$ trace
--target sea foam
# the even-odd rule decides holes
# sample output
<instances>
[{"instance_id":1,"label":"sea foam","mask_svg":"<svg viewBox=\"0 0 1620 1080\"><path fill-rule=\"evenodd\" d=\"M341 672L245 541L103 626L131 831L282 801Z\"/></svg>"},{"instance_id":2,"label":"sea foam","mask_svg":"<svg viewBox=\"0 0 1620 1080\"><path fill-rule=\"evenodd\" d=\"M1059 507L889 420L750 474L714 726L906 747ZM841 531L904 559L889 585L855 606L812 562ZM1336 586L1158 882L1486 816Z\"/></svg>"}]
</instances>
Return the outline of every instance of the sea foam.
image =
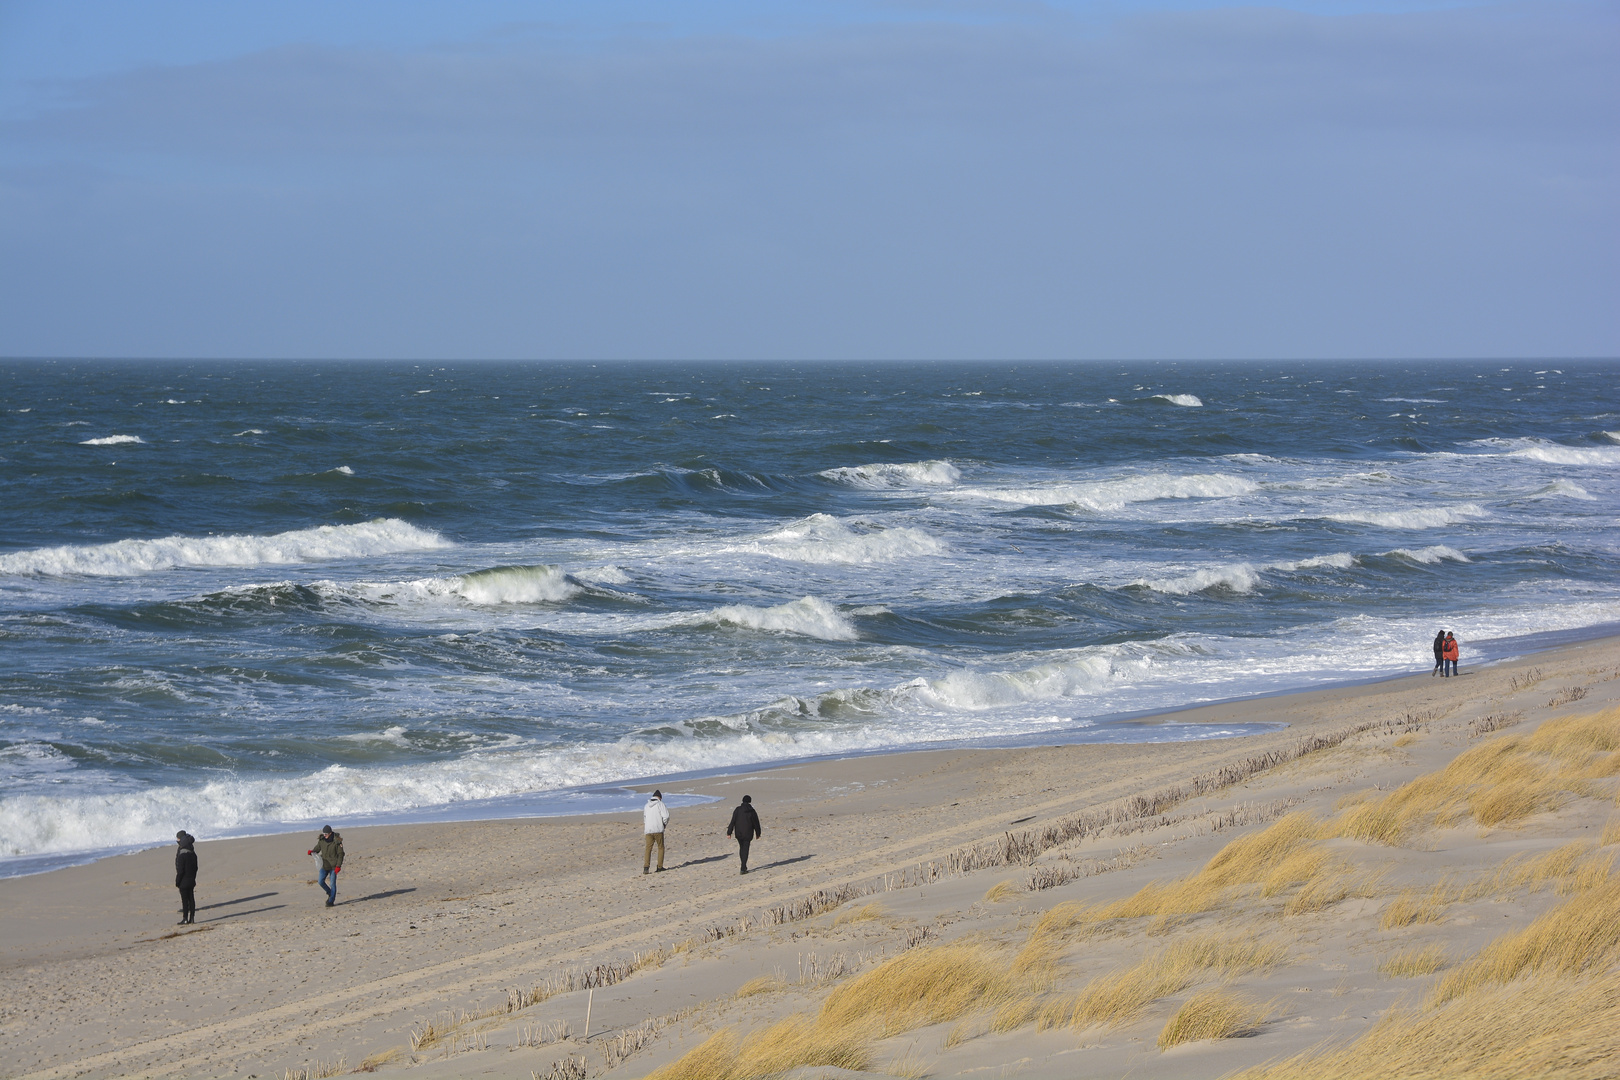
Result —
<instances>
[{"instance_id":1,"label":"sea foam","mask_svg":"<svg viewBox=\"0 0 1620 1080\"><path fill-rule=\"evenodd\" d=\"M1487 512L1476 504L1467 503L1454 506L1425 508L1395 511L1363 511L1326 514L1325 519L1348 524L1362 524L1394 529L1413 530L1436 528L1463 523L1488 516Z\"/></svg>"},{"instance_id":2,"label":"sea foam","mask_svg":"<svg viewBox=\"0 0 1620 1080\"><path fill-rule=\"evenodd\" d=\"M144 444L144 439L138 435L119 434L102 437L81 440L80 445L93 446L102 446L128 444Z\"/></svg>"},{"instance_id":3,"label":"sea foam","mask_svg":"<svg viewBox=\"0 0 1620 1080\"><path fill-rule=\"evenodd\" d=\"M887 562L899 559L936 555L948 549L944 543L922 530L909 527L883 528L859 522L853 527L845 520L819 513L773 531L751 542L726 549L762 554L780 559L816 564L866 564Z\"/></svg>"},{"instance_id":4,"label":"sea foam","mask_svg":"<svg viewBox=\"0 0 1620 1080\"><path fill-rule=\"evenodd\" d=\"M701 623L720 623L748 629L793 634L825 640L840 641L857 640L858 634L852 623L827 602L814 596L806 596L798 600L772 607L762 608L743 605L727 605L712 610L694 621Z\"/></svg>"},{"instance_id":5,"label":"sea foam","mask_svg":"<svg viewBox=\"0 0 1620 1080\"><path fill-rule=\"evenodd\" d=\"M1171 499L1213 499L1243 496L1259 490L1259 484L1244 478L1220 473L1181 475L1149 473L1135 476L1085 483L1058 483L1046 486L998 489L988 488L965 489L965 493L1002 502L1033 506L1074 506L1098 512L1116 511L1132 504Z\"/></svg>"},{"instance_id":6,"label":"sea foam","mask_svg":"<svg viewBox=\"0 0 1620 1080\"><path fill-rule=\"evenodd\" d=\"M819 475L825 478L852 486L876 489L885 489L919 487L942 487L957 484L961 478L960 470L950 462L937 460L907 463L879 463L823 470Z\"/></svg>"},{"instance_id":7,"label":"sea foam","mask_svg":"<svg viewBox=\"0 0 1620 1080\"><path fill-rule=\"evenodd\" d=\"M452 547L452 543L436 533L397 519L380 519L362 524L318 527L265 536L240 535L121 540L108 544L53 547L0 555L0 574L123 576L187 567L249 567L313 562Z\"/></svg>"},{"instance_id":8,"label":"sea foam","mask_svg":"<svg viewBox=\"0 0 1620 1080\"><path fill-rule=\"evenodd\" d=\"M1203 407L1203 401L1195 395L1189 394L1157 394L1152 396L1151 400L1159 401L1183 407Z\"/></svg>"},{"instance_id":9,"label":"sea foam","mask_svg":"<svg viewBox=\"0 0 1620 1080\"><path fill-rule=\"evenodd\" d=\"M1200 569L1186 575L1160 579L1139 579L1131 584L1138 586L1144 586L1158 592L1171 595L1184 595L1219 588L1235 593L1250 593L1261 581L1255 567L1246 562Z\"/></svg>"},{"instance_id":10,"label":"sea foam","mask_svg":"<svg viewBox=\"0 0 1620 1080\"><path fill-rule=\"evenodd\" d=\"M1398 548L1386 553L1391 556L1404 558L1418 563L1433 565L1446 560L1467 563L1471 561L1465 554L1452 547L1441 545L1436 545L1417 549Z\"/></svg>"}]
</instances>

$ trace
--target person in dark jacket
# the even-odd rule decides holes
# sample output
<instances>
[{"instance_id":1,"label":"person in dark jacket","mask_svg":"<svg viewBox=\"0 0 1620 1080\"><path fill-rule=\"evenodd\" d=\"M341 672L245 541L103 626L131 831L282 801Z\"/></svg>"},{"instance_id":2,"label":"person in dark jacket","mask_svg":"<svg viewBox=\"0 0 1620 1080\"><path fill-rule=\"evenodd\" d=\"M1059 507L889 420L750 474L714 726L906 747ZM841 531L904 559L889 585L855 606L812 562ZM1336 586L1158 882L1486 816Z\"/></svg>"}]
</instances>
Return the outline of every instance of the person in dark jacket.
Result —
<instances>
[{"instance_id":1,"label":"person in dark jacket","mask_svg":"<svg viewBox=\"0 0 1620 1080\"><path fill-rule=\"evenodd\" d=\"M1446 636L1446 632L1442 630L1437 633L1433 642L1434 666L1431 672L1431 677L1442 674L1444 670L1444 648Z\"/></svg>"},{"instance_id":2,"label":"person in dark jacket","mask_svg":"<svg viewBox=\"0 0 1620 1080\"><path fill-rule=\"evenodd\" d=\"M182 829L176 836L178 847L175 862L176 873L175 884L180 894L182 917L178 925L194 924L196 907L194 893L198 871L198 859L194 849L195 838Z\"/></svg>"},{"instance_id":3,"label":"person in dark jacket","mask_svg":"<svg viewBox=\"0 0 1620 1080\"><path fill-rule=\"evenodd\" d=\"M312 856L319 855L321 862L321 869L318 880L321 887L327 894L326 906L334 906L337 892L337 876L341 869L344 858L343 842L340 834L335 833L330 825L325 825L319 835L313 848L306 853Z\"/></svg>"},{"instance_id":4,"label":"person in dark jacket","mask_svg":"<svg viewBox=\"0 0 1620 1080\"><path fill-rule=\"evenodd\" d=\"M726 835L735 837L738 844L741 868L739 873L744 874L748 873L747 864L751 842L763 834L758 815L751 803L751 796L743 795L741 804L736 807L726 831Z\"/></svg>"}]
</instances>

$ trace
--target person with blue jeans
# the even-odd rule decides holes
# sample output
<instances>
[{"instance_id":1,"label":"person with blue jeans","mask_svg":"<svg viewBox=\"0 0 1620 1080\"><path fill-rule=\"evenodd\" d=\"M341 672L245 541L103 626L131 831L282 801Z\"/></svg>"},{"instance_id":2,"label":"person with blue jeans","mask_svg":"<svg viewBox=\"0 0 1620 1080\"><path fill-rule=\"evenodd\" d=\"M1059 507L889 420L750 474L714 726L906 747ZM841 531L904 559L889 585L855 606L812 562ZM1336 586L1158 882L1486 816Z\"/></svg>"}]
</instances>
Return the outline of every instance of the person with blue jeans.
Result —
<instances>
[{"instance_id":1,"label":"person with blue jeans","mask_svg":"<svg viewBox=\"0 0 1620 1080\"><path fill-rule=\"evenodd\" d=\"M340 834L336 834L330 825L325 825L318 836L314 846L307 854L320 857L321 869L318 882L327 895L326 906L335 906L337 890L337 876L341 869L344 857L343 841Z\"/></svg>"}]
</instances>

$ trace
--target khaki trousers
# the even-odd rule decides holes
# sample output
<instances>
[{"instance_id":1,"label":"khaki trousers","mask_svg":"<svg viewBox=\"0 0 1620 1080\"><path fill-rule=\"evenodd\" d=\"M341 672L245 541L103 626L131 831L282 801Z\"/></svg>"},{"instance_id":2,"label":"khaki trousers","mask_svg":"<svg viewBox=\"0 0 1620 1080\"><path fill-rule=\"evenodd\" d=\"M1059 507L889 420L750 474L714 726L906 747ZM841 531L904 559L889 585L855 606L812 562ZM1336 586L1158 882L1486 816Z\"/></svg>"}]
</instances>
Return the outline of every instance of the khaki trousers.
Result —
<instances>
[{"instance_id":1,"label":"khaki trousers","mask_svg":"<svg viewBox=\"0 0 1620 1080\"><path fill-rule=\"evenodd\" d=\"M645 834L644 855L644 871L650 867L652 852L656 843L658 855L657 869L664 870L665 846L665 838L663 832Z\"/></svg>"}]
</instances>

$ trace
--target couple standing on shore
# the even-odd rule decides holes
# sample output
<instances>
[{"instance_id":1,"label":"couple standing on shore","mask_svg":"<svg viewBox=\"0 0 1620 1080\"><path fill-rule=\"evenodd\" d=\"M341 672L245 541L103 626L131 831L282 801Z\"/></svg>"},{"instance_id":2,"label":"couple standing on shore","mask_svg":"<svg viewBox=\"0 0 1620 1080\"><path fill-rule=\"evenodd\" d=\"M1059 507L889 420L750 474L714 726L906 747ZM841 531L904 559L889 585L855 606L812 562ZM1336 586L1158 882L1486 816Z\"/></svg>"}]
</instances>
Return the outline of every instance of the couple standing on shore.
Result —
<instances>
[{"instance_id":1,"label":"couple standing on shore","mask_svg":"<svg viewBox=\"0 0 1620 1080\"><path fill-rule=\"evenodd\" d=\"M1457 674L1457 663L1459 656L1459 646L1452 632L1442 630L1438 632L1433 642L1435 664L1430 676L1437 674L1447 677Z\"/></svg>"},{"instance_id":2,"label":"couple standing on shore","mask_svg":"<svg viewBox=\"0 0 1620 1080\"><path fill-rule=\"evenodd\" d=\"M644 808L644 875L651 873L652 855L655 845L658 853L656 872L664 872L665 842L664 835L670 816L667 806L662 802L661 790L655 790ZM740 805L735 808L726 832L727 837L734 836L738 843L741 874L748 874L747 862L752 841L762 835L762 827L749 795L744 795Z\"/></svg>"}]
</instances>

